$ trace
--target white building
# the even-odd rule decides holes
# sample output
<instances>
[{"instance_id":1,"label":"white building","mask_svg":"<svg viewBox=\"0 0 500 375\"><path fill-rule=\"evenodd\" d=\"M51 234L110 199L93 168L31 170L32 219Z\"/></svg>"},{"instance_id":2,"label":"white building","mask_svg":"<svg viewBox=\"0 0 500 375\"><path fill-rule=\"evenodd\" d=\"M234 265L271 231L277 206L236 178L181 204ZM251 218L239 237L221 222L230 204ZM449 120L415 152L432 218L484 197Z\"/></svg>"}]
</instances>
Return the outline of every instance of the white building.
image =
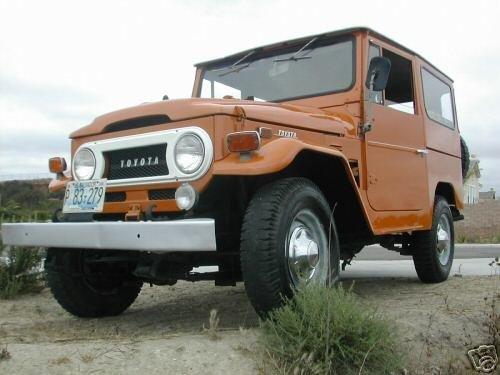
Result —
<instances>
[{"instance_id":1,"label":"white building","mask_svg":"<svg viewBox=\"0 0 500 375\"><path fill-rule=\"evenodd\" d=\"M481 175L479 165L479 160L475 158L471 158L468 172L464 181L464 204L476 204L479 200L479 193L481 186L479 182Z\"/></svg>"}]
</instances>

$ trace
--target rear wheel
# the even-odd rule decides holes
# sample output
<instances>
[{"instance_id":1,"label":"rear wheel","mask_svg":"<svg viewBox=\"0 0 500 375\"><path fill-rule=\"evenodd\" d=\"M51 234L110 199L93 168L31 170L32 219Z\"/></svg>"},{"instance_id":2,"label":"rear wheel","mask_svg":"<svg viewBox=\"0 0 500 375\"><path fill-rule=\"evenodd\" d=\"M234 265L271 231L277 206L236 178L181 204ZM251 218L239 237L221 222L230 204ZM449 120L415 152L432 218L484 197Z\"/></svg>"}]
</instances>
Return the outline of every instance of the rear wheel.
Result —
<instances>
[{"instance_id":1,"label":"rear wheel","mask_svg":"<svg viewBox=\"0 0 500 375\"><path fill-rule=\"evenodd\" d=\"M328 285L336 281L339 275L339 249L337 236L333 220L330 220L330 208L321 191L309 180L302 178L288 178L271 183L261 188L253 197L246 211L241 236L241 259L243 276L246 291L253 306L261 316L282 305L284 297L292 297L293 291L311 283Z\"/></svg>"},{"instance_id":2,"label":"rear wheel","mask_svg":"<svg viewBox=\"0 0 500 375\"><path fill-rule=\"evenodd\" d=\"M427 283L436 283L441 282L447 279L452 266L454 254L454 232L453 219L450 208L446 200L442 196L437 196L435 202L434 209L433 222L431 230L415 232L411 241L411 251L413 258L416 271L421 281Z\"/></svg>"},{"instance_id":3,"label":"rear wheel","mask_svg":"<svg viewBox=\"0 0 500 375\"><path fill-rule=\"evenodd\" d=\"M100 271L91 266L91 260L96 257L96 253L89 250L71 249L57 249L53 248L48 250L45 265L46 279L53 295L60 305L71 314L81 317L97 317L118 315L128 308L135 300L142 286L142 282L136 279L122 269L103 263L99 264Z\"/></svg>"}]
</instances>

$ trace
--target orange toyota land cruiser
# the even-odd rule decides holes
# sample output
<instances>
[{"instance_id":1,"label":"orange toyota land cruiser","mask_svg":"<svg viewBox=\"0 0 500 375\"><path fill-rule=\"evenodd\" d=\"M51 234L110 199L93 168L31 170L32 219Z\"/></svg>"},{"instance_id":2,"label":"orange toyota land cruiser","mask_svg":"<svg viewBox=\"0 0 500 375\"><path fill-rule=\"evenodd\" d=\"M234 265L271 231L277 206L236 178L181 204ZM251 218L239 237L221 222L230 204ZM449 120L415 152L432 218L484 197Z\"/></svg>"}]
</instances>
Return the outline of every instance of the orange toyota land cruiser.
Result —
<instances>
[{"instance_id":1,"label":"orange toyota land cruiser","mask_svg":"<svg viewBox=\"0 0 500 375\"><path fill-rule=\"evenodd\" d=\"M458 129L452 80L422 57L390 39L368 28L353 28L268 45L197 65L192 98L148 103L106 114L71 134L71 165L60 157L49 159L49 169L58 176L49 184L50 191L66 190L63 206L50 223L3 224L4 244L48 247L45 267L48 284L60 305L75 316L93 317L119 314L132 304L144 283L172 285L179 280L215 280L215 285L233 285L243 279L249 300L262 316L282 303L281 299L307 283L332 284L339 278L340 271L365 245L379 243L384 247L412 257L418 277L425 283L441 282L448 278L454 255L454 221L462 219L462 178L469 158ZM218 266L217 272L197 273L192 269L202 266Z\"/></svg>"}]
</instances>

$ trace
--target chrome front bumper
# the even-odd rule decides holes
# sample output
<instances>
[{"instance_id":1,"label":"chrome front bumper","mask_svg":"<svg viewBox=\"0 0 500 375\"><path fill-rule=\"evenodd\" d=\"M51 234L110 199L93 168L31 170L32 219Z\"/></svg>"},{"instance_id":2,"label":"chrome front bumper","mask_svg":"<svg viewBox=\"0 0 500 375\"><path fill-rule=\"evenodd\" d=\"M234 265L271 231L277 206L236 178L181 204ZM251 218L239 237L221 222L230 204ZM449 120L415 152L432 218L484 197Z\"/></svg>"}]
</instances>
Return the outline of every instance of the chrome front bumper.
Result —
<instances>
[{"instance_id":1,"label":"chrome front bumper","mask_svg":"<svg viewBox=\"0 0 500 375\"><path fill-rule=\"evenodd\" d=\"M97 249L132 250L157 252L216 251L215 224L214 219L186 219L181 220L150 222L95 222L51 223L21 223L1 224L2 240L4 245Z\"/></svg>"}]
</instances>

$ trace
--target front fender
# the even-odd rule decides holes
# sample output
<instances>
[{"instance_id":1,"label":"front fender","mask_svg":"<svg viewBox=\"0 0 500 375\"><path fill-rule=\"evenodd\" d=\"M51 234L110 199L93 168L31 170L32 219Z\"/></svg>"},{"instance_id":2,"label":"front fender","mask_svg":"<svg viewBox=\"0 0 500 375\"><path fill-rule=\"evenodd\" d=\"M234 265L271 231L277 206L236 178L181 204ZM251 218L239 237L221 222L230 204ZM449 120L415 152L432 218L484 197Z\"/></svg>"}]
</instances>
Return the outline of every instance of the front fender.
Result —
<instances>
[{"instance_id":1,"label":"front fender","mask_svg":"<svg viewBox=\"0 0 500 375\"><path fill-rule=\"evenodd\" d=\"M286 138L281 138L276 140L269 142L258 150L248 155L240 156L240 153L231 153L225 158L214 163L213 170L213 175L246 175L251 176L269 174L278 172L289 166L300 152L307 150L329 155L341 159L349 174L353 177L349 167L348 161L340 151L333 149L311 145L296 139Z\"/></svg>"}]
</instances>

